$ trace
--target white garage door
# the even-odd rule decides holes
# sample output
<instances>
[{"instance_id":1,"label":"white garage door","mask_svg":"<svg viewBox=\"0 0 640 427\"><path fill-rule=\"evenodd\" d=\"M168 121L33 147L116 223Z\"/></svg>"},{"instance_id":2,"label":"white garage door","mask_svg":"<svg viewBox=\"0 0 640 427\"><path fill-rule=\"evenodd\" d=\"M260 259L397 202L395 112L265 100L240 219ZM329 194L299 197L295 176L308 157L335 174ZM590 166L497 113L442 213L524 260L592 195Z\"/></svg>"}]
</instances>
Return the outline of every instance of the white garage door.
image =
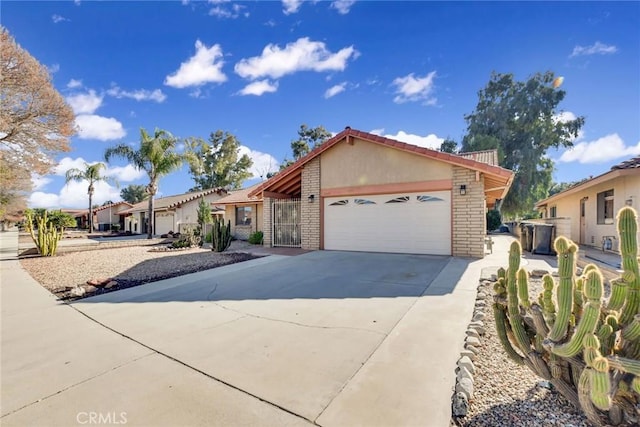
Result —
<instances>
[{"instance_id":1,"label":"white garage door","mask_svg":"<svg viewBox=\"0 0 640 427\"><path fill-rule=\"evenodd\" d=\"M366 196L333 197L324 199L324 247L328 250L343 250L446 255L451 255L451 194L448 190L436 192L406 193Z\"/></svg>"},{"instance_id":2,"label":"white garage door","mask_svg":"<svg viewBox=\"0 0 640 427\"><path fill-rule=\"evenodd\" d=\"M170 231L178 232L174 228L174 217L173 213L156 213L155 218L156 223L155 224L155 234L159 235L166 234Z\"/></svg>"}]
</instances>

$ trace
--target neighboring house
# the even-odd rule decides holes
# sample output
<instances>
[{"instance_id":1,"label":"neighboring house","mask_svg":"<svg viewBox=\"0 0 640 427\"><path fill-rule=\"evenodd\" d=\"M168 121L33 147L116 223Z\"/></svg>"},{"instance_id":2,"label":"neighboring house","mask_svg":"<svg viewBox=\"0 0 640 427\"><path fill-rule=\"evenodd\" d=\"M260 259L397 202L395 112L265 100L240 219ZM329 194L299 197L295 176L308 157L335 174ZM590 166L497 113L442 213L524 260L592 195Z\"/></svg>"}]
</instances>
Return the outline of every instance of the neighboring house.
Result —
<instances>
[{"instance_id":1,"label":"neighboring house","mask_svg":"<svg viewBox=\"0 0 640 427\"><path fill-rule=\"evenodd\" d=\"M257 196L249 197L248 194L259 187L260 183L242 190L231 191L230 194L216 201L216 205L225 207L224 215L225 221L230 220L231 224L231 233L236 239L243 240L247 240L252 233L263 230L263 202L261 197Z\"/></svg>"},{"instance_id":2,"label":"neighboring house","mask_svg":"<svg viewBox=\"0 0 640 427\"><path fill-rule=\"evenodd\" d=\"M608 172L580 183L537 203L536 207L542 214L544 222L556 225L558 229L556 234L563 235L580 244L618 251L618 241L615 220L618 211L625 206L633 206L637 211L640 204L640 155L614 166Z\"/></svg>"},{"instance_id":3,"label":"neighboring house","mask_svg":"<svg viewBox=\"0 0 640 427\"><path fill-rule=\"evenodd\" d=\"M94 215L94 228L100 231L107 231L111 230L115 224L118 224L120 230L124 230L124 215L120 215L121 212L131 208L133 205L125 201L121 201L113 204L106 205L93 209Z\"/></svg>"},{"instance_id":4,"label":"neighboring house","mask_svg":"<svg viewBox=\"0 0 640 427\"><path fill-rule=\"evenodd\" d=\"M236 212L236 225L238 221L238 207L256 206L258 220L261 215L265 246L293 246L312 250L319 249L430 254L484 257L486 226L486 211L506 195L513 179L513 172L497 166L474 160L472 152L459 156L421 147L347 128L290 166L247 192L246 197L237 203L226 203L227 212ZM495 159L495 155L479 155L487 161Z\"/></svg>"},{"instance_id":5,"label":"neighboring house","mask_svg":"<svg viewBox=\"0 0 640 427\"><path fill-rule=\"evenodd\" d=\"M197 211L199 202L202 197L209 203L215 213L223 213L216 208L217 201L227 194L226 190L219 188L205 190L158 198L154 200L155 229L154 234L159 235L166 234L170 231L175 232L180 232L185 225L195 226L197 223ZM148 201L144 201L134 205L130 208L119 213L124 215L124 230L136 234L146 234L148 221L146 219L148 211Z\"/></svg>"},{"instance_id":6,"label":"neighboring house","mask_svg":"<svg viewBox=\"0 0 640 427\"><path fill-rule=\"evenodd\" d=\"M88 228L88 209L61 209L61 211L73 216L76 221L76 228L83 229Z\"/></svg>"}]
</instances>

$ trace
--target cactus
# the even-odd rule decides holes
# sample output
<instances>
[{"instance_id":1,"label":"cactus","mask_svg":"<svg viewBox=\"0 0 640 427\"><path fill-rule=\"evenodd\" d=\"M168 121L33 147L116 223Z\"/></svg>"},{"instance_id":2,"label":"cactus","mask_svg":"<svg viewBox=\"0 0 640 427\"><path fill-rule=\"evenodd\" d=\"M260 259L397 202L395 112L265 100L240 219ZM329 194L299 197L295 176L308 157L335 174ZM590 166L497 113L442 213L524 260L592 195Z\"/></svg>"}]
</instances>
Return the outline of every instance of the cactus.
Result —
<instances>
[{"instance_id":1,"label":"cactus","mask_svg":"<svg viewBox=\"0 0 640 427\"><path fill-rule=\"evenodd\" d=\"M55 256L57 249L58 242L62 237L64 233L64 226L54 224L50 219L46 210L40 215L35 214L30 209L25 212L26 219L25 228L29 233L35 244L39 254L42 256ZM36 223L36 226L34 230L34 219Z\"/></svg>"},{"instance_id":2,"label":"cactus","mask_svg":"<svg viewBox=\"0 0 640 427\"><path fill-rule=\"evenodd\" d=\"M229 220L227 225L225 225L223 220L216 219L213 225L212 236L212 251L218 252L222 252L229 248L232 239L231 232L231 225Z\"/></svg>"},{"instance_id":3,"label":"cactus","mask_svg":"<svg viewBox=\"0 0 640 427\"><path fill-rule=\"evenodd\" d=\"M623 274L609 283L611 291L609 298L605 298L603 277L596 265L588 264L579 278L576 274L578 246L564 237L558 237L554 243L558 259L558 283L549 274L542 278L543 290L536 299L529 296L528 272L520 268L521 245L515 241L510 247L508 268L499 270L495 286L494 309L497 334L508 356L518 364L527 366L541 377L548 378L557 390L576 406L580 407L591 422L596 425L640 424L640 413L635 408L640 407L640 274L638 265L637 214L631 207L624 207L617 215Z\"/></svg>"}]
</instances>

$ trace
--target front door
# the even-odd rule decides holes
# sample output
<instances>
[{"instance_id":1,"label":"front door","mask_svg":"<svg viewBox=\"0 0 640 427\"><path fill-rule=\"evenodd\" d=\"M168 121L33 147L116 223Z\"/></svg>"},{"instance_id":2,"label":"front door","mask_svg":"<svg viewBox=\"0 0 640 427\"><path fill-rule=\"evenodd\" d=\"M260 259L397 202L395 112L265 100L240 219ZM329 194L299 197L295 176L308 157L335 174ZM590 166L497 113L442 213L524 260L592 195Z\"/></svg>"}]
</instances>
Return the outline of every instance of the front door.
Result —
<instances>
[{"instance_id":1,"label":"front door","mask_svg":"<svg viewBox=\"0 0 640 427\"><path fill-rule=\"evenodd\" d=\"M586 244L586 214L585 216L586 210L586 198L584 198L580 200L580 236L579 243L583 245Z\"/></svg>"}]
</instances>

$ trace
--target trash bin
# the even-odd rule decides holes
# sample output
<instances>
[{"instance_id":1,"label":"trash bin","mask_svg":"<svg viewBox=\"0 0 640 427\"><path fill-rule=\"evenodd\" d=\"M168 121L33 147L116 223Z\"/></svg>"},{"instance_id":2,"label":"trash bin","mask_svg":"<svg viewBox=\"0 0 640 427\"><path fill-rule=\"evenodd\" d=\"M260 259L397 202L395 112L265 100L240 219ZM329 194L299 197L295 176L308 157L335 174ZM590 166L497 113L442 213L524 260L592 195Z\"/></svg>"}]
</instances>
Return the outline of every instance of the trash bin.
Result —
<instances>
[{"instance_id":1,"label":"trash bin","mask_svg":"<svg viewBox=\"0 0 640 427\"><path fill-rule=\"evenodd\" d=\"M527 238L526 223L519 223L518 225L520 229L520 242L522 250L524 251L527 245Z\"/></svg>"},{"instance_id":2,"label":"trash bin","mask_svg":"<svg viewBox=\"0 0 640 427\"><path fill-rule=\"evenodd\" d=\"M555 229L555 226L550 224L535 224L533 227L533 237L532 254L553 255L555 252L553 248L553 237Z\"/></svg>"},{"instance_id":3,"label":"trash bin","mask_svg":"<svg viewBox=\"0 0 640 427\"><path fill-rule=\"evenodd\" d=\"M520 236L520 240L521 246L523 251L531 252L533 243L533 230L534 224L528 223L521 223L520 226L521 232Z\"/></svg>"}]
</instances>

